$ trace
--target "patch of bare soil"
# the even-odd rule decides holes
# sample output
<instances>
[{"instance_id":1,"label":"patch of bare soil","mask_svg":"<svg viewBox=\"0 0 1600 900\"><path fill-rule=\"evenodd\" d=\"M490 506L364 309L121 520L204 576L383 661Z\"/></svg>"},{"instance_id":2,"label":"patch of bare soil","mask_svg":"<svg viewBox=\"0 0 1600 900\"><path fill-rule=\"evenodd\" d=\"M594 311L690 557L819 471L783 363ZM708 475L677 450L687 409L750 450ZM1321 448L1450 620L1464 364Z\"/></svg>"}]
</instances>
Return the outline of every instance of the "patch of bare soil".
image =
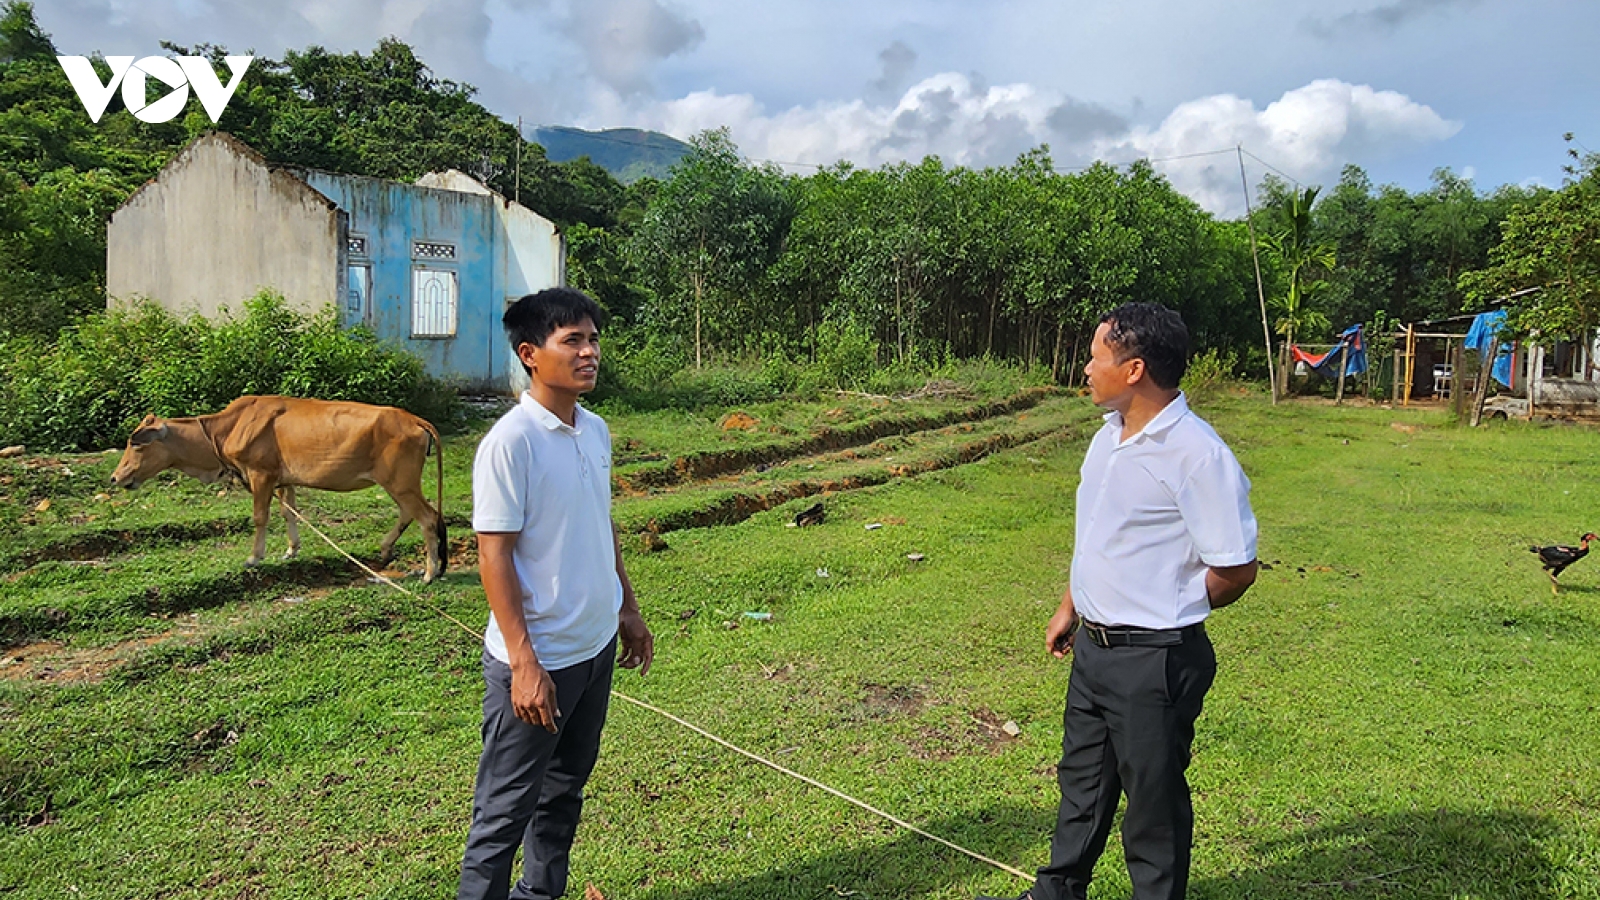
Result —
<instances>
[{"instance_id":1,"label":"patch of bare soil","mask_svg":"<svg viewBox=\"0 0 1600 900\"><path fill-rule=\"evenodd\" d=\"M723 431L742 430L750 430L755 428L760 420L742 411L738 411L725 415L718 425Z\"/></svg>"},{"instance_id":2,"label":"patch of bare soil","mask_svg":"<svg viewBox=\"0 0 1600 900\"><path fill-rule=\"evenodd\" d=\"M947 761L961 756L979 753L996 754L1018 739L1005 728L1009 722L985 707L969 713L969 722L964 726L925 726L918 729L916 738L907 741L908 748L917 759Z\"/></svg>"},{"instance_id":3,"label":"patch of bare soil","mask_svg":"<svg viewBox=\"0 0 1600 900\"><path fill-rule=\"evenodd\" d=\"M927 706L926 693L922 687L903 685L884 685L866 682L863 686L864 696L862 702L868 712L875 716L912 716L921 712Z\"/></svg>"}]
</instances>

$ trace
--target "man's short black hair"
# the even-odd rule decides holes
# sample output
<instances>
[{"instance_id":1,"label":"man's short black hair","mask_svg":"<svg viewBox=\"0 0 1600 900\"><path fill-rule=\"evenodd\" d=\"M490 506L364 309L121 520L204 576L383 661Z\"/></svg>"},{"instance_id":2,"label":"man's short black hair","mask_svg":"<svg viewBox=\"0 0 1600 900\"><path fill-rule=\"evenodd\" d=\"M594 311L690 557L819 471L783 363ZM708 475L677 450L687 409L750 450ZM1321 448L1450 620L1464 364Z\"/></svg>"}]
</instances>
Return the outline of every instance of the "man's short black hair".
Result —
<instances>
[{"instance_id":1,"label":"man's short black hair","mask_svg":"<svg viewBox=\"0 0 1600 900\"><path fill-rule=\"evenodd\" d=\"M1101 318L1101 322L1111 325L1105 341L1116 350L1119 362L1134 358L1142 359L1150 377L1158 387L1169 390L1177 388L1186 370L1191 340L1185 324L1177 312L1155 303L1135 302L1121 305Z\"/></svg>"},{"instance_id":2,"label":"man's short black hair","mask_svg":"<svg viewBox=\"0 0 1600 900\"><path fill-rule=\"evenodd\" d=\"M587 317L599 329L601 325L602 311L598 304L586 294L574 288L562 286L549 288L521 297L506 310L502 321L514 354L518 346L526 342L540 347L557 328L579 325Z\"/></svg>"}]
</instances>

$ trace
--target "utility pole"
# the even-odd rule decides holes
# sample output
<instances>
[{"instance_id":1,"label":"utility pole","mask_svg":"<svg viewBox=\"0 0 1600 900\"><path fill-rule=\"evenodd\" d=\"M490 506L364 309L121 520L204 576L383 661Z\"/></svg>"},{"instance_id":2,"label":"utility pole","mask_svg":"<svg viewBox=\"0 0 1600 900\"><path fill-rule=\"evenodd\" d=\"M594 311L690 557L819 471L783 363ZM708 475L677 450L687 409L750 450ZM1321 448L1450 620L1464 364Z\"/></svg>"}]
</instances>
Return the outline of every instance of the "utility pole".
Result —
<instances>
[{"instance_id":1,"label":"utility pole","mask_svg":"<svg viewBox=\"0 0 1600 900\"><path fill-rule=\"evenodd\" d=\"M1278 399L1278 391L1270 330L1264 296L1264 289L1259 261L1256 237L1253 226L1253 216L1242 154L1242 143L1235 146L1238 156L1243 191L1247 212L1247 224L1250 240L1262 320L1272 401L1275 406Z\"/></svg>"},{"instance_id":2,"label":"utility pole","mask_svg":"<svg viewBox=\"0 0 1600 900\"><path fill-rule=\"evenodd\" d=\"M523 134L522 119L519 115L517 122L517 133L516 158L514 180L514 202L520 203L520 160L523 141Z\"/></svg>"}]
</instances>

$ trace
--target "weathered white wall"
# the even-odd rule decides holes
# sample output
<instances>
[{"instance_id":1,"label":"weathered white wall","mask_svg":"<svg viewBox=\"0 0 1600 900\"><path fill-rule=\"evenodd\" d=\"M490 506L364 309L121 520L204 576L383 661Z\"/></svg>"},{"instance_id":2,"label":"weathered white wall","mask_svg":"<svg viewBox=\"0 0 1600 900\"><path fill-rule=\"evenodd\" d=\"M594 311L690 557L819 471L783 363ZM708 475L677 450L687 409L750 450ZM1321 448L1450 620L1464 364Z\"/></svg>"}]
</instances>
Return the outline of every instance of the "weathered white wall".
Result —
<instances>
[{"instance_id":1,"label":"weathered white wall","mask_svg":"<svg viewBox=\"0 0 1600 900\"><path fill-rule=\"evenodd\" d=\"M563 240L554 223L533 211L492 191L472 176L451 169L424 175L416 183L420 186L482 195L493 198L500 227L496 246L504 248L500 257L500 284L509 299L565 283Z\"/></svg>"},{"instance_id":2,"label":"weathered white wall","mask_svg":"<svg viewBox=\"0 0 1600 900\"><path fill-rule=\"evenodd\" d=\"M494 192L468 174L453 170L426 174L416 182L421 186L485 196L493 205L497 221L497 233L494 239L500 311L521 296L566 283L564 239L554 223L533 211ZM491 365L506 373L508 387L514 395L529 387L528 377L503 339L491 345Z\"/></svg>"},{"instance_id":3,"label":"weathered white wall","mask_svg":"<svg viewBox=\"0 0 1600 900\"><path fill-rule=\"evenodd\" d=\"M228 135L209 134L194 141L112 215L107 234L107 290L111 303L149 297L174 312L215 316L224 305L237 313L245 300L267 286L283 294L291 307L310 312L341 299L339 216L332 202L291 174L269 169L259 155Z\"/></svg>"}]
</instances>

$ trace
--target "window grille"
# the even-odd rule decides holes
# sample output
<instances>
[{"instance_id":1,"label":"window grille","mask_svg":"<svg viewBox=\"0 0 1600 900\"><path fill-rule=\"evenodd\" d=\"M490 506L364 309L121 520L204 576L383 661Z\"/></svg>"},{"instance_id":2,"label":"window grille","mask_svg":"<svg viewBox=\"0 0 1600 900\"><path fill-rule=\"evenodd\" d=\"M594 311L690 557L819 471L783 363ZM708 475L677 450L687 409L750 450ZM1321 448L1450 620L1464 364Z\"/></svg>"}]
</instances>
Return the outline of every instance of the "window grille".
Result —
<instances>
[{"instance_id":1,"label":"window grille","mask_svg":"<svg viewBox=\"0 0 1600 900\"><path fill-rule=\"evenodd\" d=\"M452 337L456 334L457 322L457 289L456 272L418 267L413 270L413 292L412 301L413 313L412 336L424 338Z\"/></svg>"},{"instance_id":2,"label":"window grille","mask_svg":"<svg viewBox=\"0 0 1600 900\"><path fill-rule=\"evenodd\" d=\"M446 260L456 260L456 249L454 244L435 242L414 241L413 246L413 257L419 259Z\"/></svg>"},{"instance_id":3,"label":"window grille","mask_svg":"<svg viewBox=\"0 0 1600 900\"><path fill-rule=\"evenodd\" d=\"M352 257L363 257L367 256L367 239L363 236L350 236L347 240L347 254Z\"/></svg>"}]
</instances>

